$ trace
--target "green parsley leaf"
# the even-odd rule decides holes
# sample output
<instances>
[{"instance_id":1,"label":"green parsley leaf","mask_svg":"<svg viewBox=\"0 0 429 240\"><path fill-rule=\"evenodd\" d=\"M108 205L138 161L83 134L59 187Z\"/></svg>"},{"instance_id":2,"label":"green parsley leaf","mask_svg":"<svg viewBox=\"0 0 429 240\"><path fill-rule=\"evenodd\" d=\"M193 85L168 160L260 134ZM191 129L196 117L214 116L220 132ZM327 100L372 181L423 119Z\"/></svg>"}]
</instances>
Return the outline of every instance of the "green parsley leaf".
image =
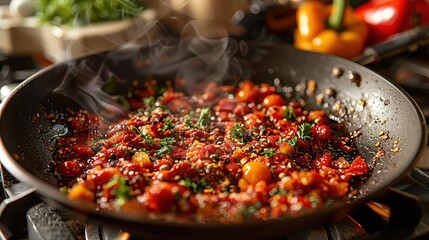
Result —
<instances>
[{"instance_id":1,"label":"green parsley leaf","mask_svg":"<svg viewBox=\"0 0 429 240\"><path fill-rule=\"evenodd\" d=\"M131 199L131 187L127 185L127 181L125 177L117 175L114 175L109 181L109 182L105 184L105 188L111 188L115 186L117 187L112 190L113 195L117 198L116 203L117 207L121 207L126 201Z\"/></svg>"},{"instance_id":2,"label":"green parsley leaf","mask_svg":"<svg viewBox=\"0 0 429 240\"><path fill-rule=\"evenodd\" d=\"M130 131L131 130L142 137L144 145L145 144L154 145L155 143L155 142L152 136L148 135L144 135L138 128L132 125L130 126L129 127Z\"/></svg>"},{"instance_id":3,"label":"green parsley leaf","mask_svg":"<svg viewBox=\"0 0 429 240\"><path fill-rule=\"evenodd\" d=\"M67 25L67 27L76 26L82 26L91 25L96 22L103 22L127 19L133 17L138 17L144 9L144 5L142 1L132 0L122 0L118 1L104 0L99 0L95 1L89 0L39 0L35 6L37 6L37 10L38 20L44 23L50 23L51 25L60 26Z\"/></svg>"},{"instance_id":4,"label":"green parsley leaf","mask_svg":"<svg viewBox=\"0 0 429 240\"><path fill-rule=\"evenodd\" d=\"M91 143L90 147L96 152L97 152L101 151L104 146L104 142L102 137L97 137L99 138L94 138L91 142Z\"/></svg>"},{"instance_id":5,"label":"green parsley leaf","mask_svg":"<svg viewBox=\"0 0 429 240\"><path fill-rule=\"evenodd\" d=\"M311 139L312 135L311 131L312 125L309 123L303 123L299 125L299 131L297 132L297 136L301 139L305 140L307 139Z\"/></svg>"},{"instance_id":6,"label":"green parsley leaf","mask_svg":"<svg viewBox=\"0 0 429 240\"><path fill-rule=\"evenodd\" d=\"M279 195L282 196L287 194L287 191L284 190L280 188L273 188L269 193L269 194L271 197L275 195Z\"/></svg>"},{"instance_id":7,"label":"green parsley leaf","mask_svg":"<svg viewBox=\"0 0 429 240\"><path fill-rule=\"evenodd\" d=\"M185 114L184 121L185 123L188 128L192 128L193 126L192 119L191 121L191 117L188 113L186 116Z\"/></svg>"},{"instance_id":8,"label":"green parsley leaf","mask_svg":"<svg viewBox=\"0 0 429 240\"><path fill-rule=\"evenodd\" d=\"M248 132L244 125L241 123L237 123L239 124L235 124L232 128L232 137L237 140L241 142L246 143L249 141L250 141L251 137L250 132Z\"/></svg>"},{"instance_id":9,"label":"green parsley leaf","mask_svg":"<svg viewBox=\"0 0 429 240\"><path fill-rule=\"evenodd\" d=\"M288 141L289 145L293 147L295 147L296 146L298 141L298 137L295 137L289 140Z\"/></svg>"},{"instance_id":10,"label":"green parsley leaf","mask_svg":"<svg viewBox=\"0 0 429 240\"><path fill-rule=\"evenodd\" d=\"M208 184L207 180L204 178L203 178L197 182L193 182L192 180L188 179L181 180L179 181L179 185L181 185L187 188L189 188L195 193L199 193L203 191L205 189L209 187Z\"/></svg>"},{"instance_id":11,"label":"green parsley leaf","mask_svg":"<svg viewBox=\"0 0 429 240\"><path fill-rule=\"evenodd\" d=\"M162 94L167 91L166 87L162 86L155 86L155 91L158 96L164 95Z\"/></svg>"},{"instance_id":12,"label":"green parsley leaf","mask_svg":"<svg viewBox=\"0 0 429 240\"><path fill-rule=\"evenodd\" d=\"M162 131L164 131L164 132L171 129L175 128L175 126L170 119L166 119L163 126Z\"/></svg>"},{"instance_id":13,"label":"green parsley leaf","mask_svg":"<svg viewBox=\"0 0 429 240\"><path fill-rule=\"evenodd\" d=\"M152 145L156 144L152 136L148 135L144 135L143 137L142 135L143 141L143 143L147 144Z\"/></svg>"},{"instance_id":14,"label":"green parsley leaf","mask_svg":"<svg viewBox=\"0 0 429 240\"><path fill-rule=\"evenodd\" d=\"M200 114L199 119L195 125L196 128L203 128L207 126L210 122L210 109L208 108L202 108Z\"/></svg>"},{"instance_id":15,"label":"green parsley leaf","mask_svg":"<svg viewBox=\"0 0 429 240\"><path fill-rule=\"evenodd\" d=\"M240 214L246 219L250 219L250 217L254 215L254 213L258 211L262 206L262 203L259 201L252 205L245 205L239 213Z\"/></svg>"},{"instance_id":16,"label":"green parsley leaf","mask_svg":"<svg viewBox=\"0 0 429 240\"><path fill-rule=\"evenodd\" d=\"M286 120L291 122L296 120L296 115L294 111L293 107L289 106L288 105L284 112L284 117Z\"/></svg>"},{"instance_id":17,"label":"green parsley leaf","mask_svg":"<svg viewBox=\"0 0 429 240\"><path fill-rule=\"evenodd\" d=\"M68 191L68 190L67 186L64 186L59 189L61 193L65 194L66 196Z\"/></svg>"},{"instance_id":18,"label":"green parsley leaf","mask_svg":"<svg viewBox=\"0 0 429 240\"><path fill-rule=\"evenodd\" d=\"M143 101L146 107L151 108L153 108L155 105L156 100L154 100L156 99L152 96L144 98L143 97Z\"/></svg>"},{"instance_id":19,"label":"green parsley leaf","mask_svg":"<svg viewBox=\"0 0 429 240\"><path fill-rule=\"evenodd\" d=\"M129 129L130 130L137 134L141 136L143 135L141 131L136 127L132 125L131 125L128 127Z\"/></svg>"},{"instance_id":20,"label":"green parsley leaf","mask_svg":"<svg viewBox=\"0 0 429 240\"><path fill-rule=\"evenodd\" d=\"M311 131L312 125L309 123L303 123L298 126L299 129L297 133L297 136L287 141L293 147L295 147L297 145L298 141L298 139L306 140L311 139L312 135Z\"/></svg>"},{"instance_id":21,"label":"green parsley leaf","mask_svg":"<svg viewBox=\"0 0 429 240\"><path fill-rule=\"evenodd\" d=\"M260 155L266 156L270 158L277 154L277 152L275 150L271 149L264 149L264 151L260 152Z\"/></svg>"},{"instance_id":22,"label":"green parsley leaf","mask_svg":"<svg viewBox=\"0 0 429 240\"><path fill-rule=\"evenodd\" d=\"M168 138L163 138L158 144L161 148L157 150L156 155L159 156L163 156L168 153L171 153L173 149L174 143L175 145L175 141L174 137L166 137Z\"/></svg>"}]
</instances>

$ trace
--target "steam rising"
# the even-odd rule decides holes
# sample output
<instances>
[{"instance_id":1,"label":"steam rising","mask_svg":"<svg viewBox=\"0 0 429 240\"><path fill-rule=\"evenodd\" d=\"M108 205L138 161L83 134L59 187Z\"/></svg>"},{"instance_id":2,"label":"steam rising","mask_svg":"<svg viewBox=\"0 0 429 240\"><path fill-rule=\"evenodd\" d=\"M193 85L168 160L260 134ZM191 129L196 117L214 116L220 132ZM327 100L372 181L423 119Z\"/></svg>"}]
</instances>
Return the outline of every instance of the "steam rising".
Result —
<instances>
[{"instance_id":1,"label":"steam rising","mask_svg":"<svg viewBox=\"0 0 429 240\"><path fill-rule=\"evenodd\" d=\"M105 83L101 77L101 69L95 71L90 65L91 63L86 61L82 61L78 63L73 63L69 65L68 70L63 81L54 91L54 92L62 94L72 99L81 105L81 106L90 111L98 114L105 123L113 123L120 119L126 118L127 114L125 110L122 106L111 98L113 97L101 90Z\"/></svg>"},{"instance_id":2,"label":"steam rising","mask_svg":"<svg viewBox=\"0 0 429 240\"><path fill-rule=\"evenodd\" d=\"M214 81L220 84L225 81L231 82L236 80L244 74L239 61L233 56L243 47L228 37L226 31L219 29L202 29L197 21L192 21L185 25L179 37L170 34L166 27L155 21L139 25L134 31L135 40L124 45L116 50L112 51L103 59L82 60L70 64L68 71L61 84L55 91L64 95L74 100L90 111L96 113L107 123L113 123L127 117L126 110L113 100L111 96L102 90L105 83L106 73L112 75L123 83L135 80L143 81L147 76L171 76L170 79L176 79L175 83L180 89L190 94L196 92L201 84L208 81Z\"/></svg>"}]
</instances>

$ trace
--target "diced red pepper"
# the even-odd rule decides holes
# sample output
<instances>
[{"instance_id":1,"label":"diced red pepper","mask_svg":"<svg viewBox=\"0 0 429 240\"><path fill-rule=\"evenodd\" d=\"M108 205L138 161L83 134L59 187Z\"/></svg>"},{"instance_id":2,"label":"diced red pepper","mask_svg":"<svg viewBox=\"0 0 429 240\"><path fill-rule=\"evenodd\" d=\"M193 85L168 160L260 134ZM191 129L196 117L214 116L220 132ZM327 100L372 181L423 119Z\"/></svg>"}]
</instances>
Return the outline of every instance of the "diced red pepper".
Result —
<instances>
[{"instance_id":1,"label":"diced red pepper","mask_svg":"<svg viewBox=\"0 0 429 240\"><path fill-rule=\"evenodd\" d=\"M70 160L58 164L57 166L57 170L60 175L61 176L67 178L73 177L77 177L81 175L83 173L84 167L76 161L72 160Z\"/></svg>"},{"instance_id":2,"label":"diced red pepper","mask_svg":"<svg viewBox=\"0 0 429 240\"><path fill-rule=\"evenodd\" d=\"M236 176L239 172L241 170L239 166L234 161L230 161L227 165L226 163L226 168L230 173L232 176Z\"/></svg>"},{"instance_id":3,"label":"diced red pepper","mask_svg":"<svg viewBox=\"0 0 429 240\"><path fill-rule=\"evenodd\" d=\"M367 164L361 156L359 156L355 158L350 167L346 170L344 174L346 178L347 181L351 179L350 178L357 176L367 175L369 171Z\"/></svg>"},{"instance_id":4,"label":"diced red pepper","mask_svg":"<svg viewBox=\"0 0 429 240\"><path fill-rule=\"evenodd\" d=\"M285 102L280 94L270 94L263 99L262 104L265 107L277 106L281 106L285 104Z\"/></svg>"},{"instance_id":5,"label":"diced red pepper","mask_svg":"<svg viewBox=\"0 0 429 240\"><path fill-rule=\"evenodd\" d=\"M99 170L95 170L91 175L91 177L93 181L96 186L101 186L107 183L113 176L117 174L121 174L118 169L119 168L106 168Z\"/></svg>"},{"instance_id":6,"label":"diced red pepper","mask_svg":"<svg viewBox=\"0 0 429 240\"><path fill-rule=\"evenodd\" d=\"M318 123L311 129L312 135L312 136L322 140L327 140L331 138L331 130L329 126L322 124Z\"/></svg>"},{"instance_id":7,"label":"diced red pepper","mask_svg":"<svg viewBox=\"0 0 429 240\"><path fill-rule=\"evenodd\" d=\"M252 82L248 80L246 80L241 82L235 96L236 96L236 99L240 102L253 102L257 100L259 96L259 91L257 86Z\"/></svg>"},{"instance_id":8,"label":"diced red pepper","mask_svg":"<svg viewBox=\"0 0 429 240\"><path fill-rule=\"evenodd\" d=\"M188 179L195 180L198 176L197 172L193 167L193 166L190 162L186 161L182 161L178 163L173 165L172 169L170 170L171 174L171 175L174 179L177 176L181 177L178 179Z\"/></svg>"},{"instance_id":9,"label":"diced red pepper","mask_svg":"<svg viewBox=\"0 0 429 240\"><path fill-rule=\"evenodd\" d=\"M95 152L94 151L91 147L84 145L76 145L72 147L73 151L75 151L79 156L88 157L93 156Z\"/></svg>"},{"instance_id":10,"label":"diced red pepper","mask_svg":"<svg viewBox=\"0 0 429 240\"><path fill-rule=\"evenodd\" d=\"M146 191L147 203L148 209L154 212L159 213L174 211L179 210L178 201L183 195L187 190L183 187L174 183L160 182L160 183L149 186Z\"/></svg>"}]
</instances>

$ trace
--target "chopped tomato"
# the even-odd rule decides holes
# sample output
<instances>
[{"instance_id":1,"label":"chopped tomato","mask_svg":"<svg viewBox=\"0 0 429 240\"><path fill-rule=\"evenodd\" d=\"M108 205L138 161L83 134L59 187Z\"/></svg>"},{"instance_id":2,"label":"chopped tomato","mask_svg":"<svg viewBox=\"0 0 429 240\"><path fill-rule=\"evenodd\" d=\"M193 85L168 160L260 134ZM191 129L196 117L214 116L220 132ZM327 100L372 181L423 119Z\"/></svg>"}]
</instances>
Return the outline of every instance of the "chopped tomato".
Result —
<instances>
[{"instance_id":1,"label":"chopped tomato","mask_svg":"<svg viewBox=\"0 0 429 240\"><path fill-rule=\"evenodd\" d=\"M362 157L360 156L359 156L354 159L354 160L351 164L351 165L345 172L345 176L347 180L355 176L363 176L367 175L369 171L366 163Z\"/></svg>"},{"instance_id":2,"label":"chopped tomato","mask_svg":"<svg viewBox=\"0 0 429 240\"><path fill-rule=\"evenodd\" d=\"M178 205L179 199L183 197L183 195L186 191L186 189L178 184L163 182L155 185L149 186L146 191L146 198L148 209L154 212L158 213L169 212L173 211L174 213L180 209Z\"/></svg>"},{"instance_id":3,"label":"chopped tomato","mask_svg":"<svg viewBox=\"0 0 429 240\"><path fill-rule=\"evenodd\" d=\"M273 106L281 106L285 104L285 102L280 94L271 94L267 96L263 99L262 105L267 108Z\"/></svg>"},{"instance_id":4,"label":"chopped tomato","mask_svg":"<svg viewBox=\"0 0 429 240\"><path fill-rule=\"evenodd\" d=\"M72 160L70 160L58 164L57 166L57 170L61 177L69 178L72 177L76 177L80 176L83 172L84 168L81 164L76 161Z\"/></svg>"},{"instance_id":5,"label":"chopped tomato","mask_svg":"<svg viewBox=\"0 0 429 240\"><path fill-rule=\"evenodd\" d=\"M251 102L256 101L259 95L259 91L257 86L252 82L248 80L246 80L241 82L235 96L238 101L241 102Z\"/></svg>"}]
</instances>

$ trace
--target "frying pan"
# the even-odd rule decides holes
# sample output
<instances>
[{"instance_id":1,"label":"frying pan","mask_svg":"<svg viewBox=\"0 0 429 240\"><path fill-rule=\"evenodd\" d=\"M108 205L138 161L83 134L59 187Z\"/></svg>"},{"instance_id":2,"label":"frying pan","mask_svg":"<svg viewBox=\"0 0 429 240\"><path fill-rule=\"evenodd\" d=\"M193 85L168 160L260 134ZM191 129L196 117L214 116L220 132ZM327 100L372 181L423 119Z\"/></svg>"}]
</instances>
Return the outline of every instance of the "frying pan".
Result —
<instances>
[{"instance_id":1,"label":"frying pan","mask_svg":"<svg viewBox=\"0 0 429 240\"><path fill-rule=\"evenodd\" d=\"M311 109L322 108L329 112L332 118L342 120L350 132L362 133L356 140L359 150L371 168L371 175L360 187L356 198L340 201L332 206L307 214L269 221L238 224L218 224L178 223L122 213L95 211L89 206L70 201L60 192L48 166L52 155L52 150L49 146L53 138L65 130L60 127L52 127L43 116L54 111L62 112L69 108L77 109L82 106L71 97L54 91L62 84L64 76L74 79L81 80L88 76L79 74L81 65L90 66L99 77L109 72L122 79L144 79L150 75L154 75L160 79L174 79L177 72L167 72L147 71L148 67L141 69L134 64L136 58L128 59L120 52L113 58L111 53L92 55L69 62L61 63L43 70L28 79L20 85L2 102L0 112L0 156L3 167L19 180L36 188L42 199L56 207L64 207L86 215L95 220L114 225L155 238L201 238L208 239L231 238L237 239L262 238L290 233L317 223L341 218L352 209L377 196L404 176L421 154L427 142L427 133L425 120L417 105L409 95L394 83L366 67L344 59L329 55L300 51L286 45L240 44L241 50L233 56L242 67L236 74L249 79L257 83L266 82L273 84L288 97L301 97L306 99L307 107ZM305 93L305 81L315 80L318 85L313 96ZM130 50L144 57L150 53L145 46ZM220 81L233 81L234 77L225 74L226 78ZM388 137L379 145L381 135ZM75 74L71 74L70 66L76 69ZM380 155L380 149L384 149L384 154ZM129 89L125 85L122 90Z\"/></svg>"}]
</instances>

